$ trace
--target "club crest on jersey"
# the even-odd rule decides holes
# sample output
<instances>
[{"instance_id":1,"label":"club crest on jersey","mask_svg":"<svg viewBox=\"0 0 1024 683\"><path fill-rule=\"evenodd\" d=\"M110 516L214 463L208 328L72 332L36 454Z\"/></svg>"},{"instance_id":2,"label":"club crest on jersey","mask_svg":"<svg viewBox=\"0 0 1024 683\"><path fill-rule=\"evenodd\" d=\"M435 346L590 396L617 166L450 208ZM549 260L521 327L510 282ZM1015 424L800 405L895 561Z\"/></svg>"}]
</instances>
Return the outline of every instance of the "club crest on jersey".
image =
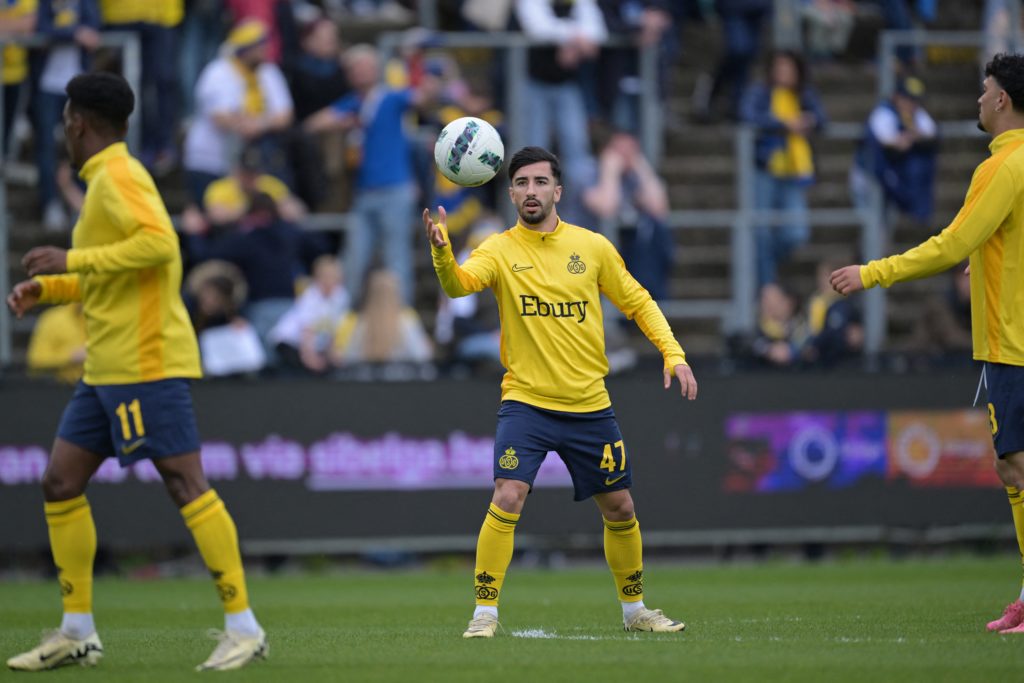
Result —
<instances>
[{"instance_id":1,"label":"club crest on jersey","mask_svg":"<svg viewBox=\"0 0 1024 683\"><path fill-rule=\"evenodd\" d=\"M516 452L513 447L508 447L505 451L503 456L500 457L498 463L500 468L507 470L513 470L518 467L519 461L516 456Z\"/></svg>"},{"instance_id":2,"label":"club crest on jersey","mask_svg":"<svg viewBox=\"0 0 1024 683\"><path fill-rule=\"evenodd\" d=\"M578 254L572 253L570 256L570 260L567 266L568 272L572 274L581 274L585 272L587 267Z\"/></svg>"}]
</instances>

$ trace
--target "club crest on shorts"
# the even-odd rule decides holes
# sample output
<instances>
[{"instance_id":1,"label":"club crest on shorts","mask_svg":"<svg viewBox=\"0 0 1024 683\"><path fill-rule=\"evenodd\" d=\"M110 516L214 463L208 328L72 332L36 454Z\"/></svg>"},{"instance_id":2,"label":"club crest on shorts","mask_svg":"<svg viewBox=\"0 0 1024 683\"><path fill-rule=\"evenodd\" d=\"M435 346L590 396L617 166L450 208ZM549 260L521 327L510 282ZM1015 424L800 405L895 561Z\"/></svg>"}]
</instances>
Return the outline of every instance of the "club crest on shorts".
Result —
<instances>
[{"instance_id":1,"label":"club crest on shorts","mask_svg":"<svg viewBox=\"0 0 1024 683\"><path fill-rule=\"evenodd\" d=\"M585 272L587 267L578 254L572 253L570 256L570 260L567 266L568 272L574 274L581 274Z\"/></svg>"},{"instance_id":2,"label":"club crest on shorts","mask_svg":"<svg viewBox=\"0 0 1024 683\"><path fill-rule=\"evenodd\" d=\"M516 455L516 451L511 446L505 449L504 455L499 458L498 464L501 469L509 470L513 470L518 467L519 461Z\"/></svg>"}]
</instances>

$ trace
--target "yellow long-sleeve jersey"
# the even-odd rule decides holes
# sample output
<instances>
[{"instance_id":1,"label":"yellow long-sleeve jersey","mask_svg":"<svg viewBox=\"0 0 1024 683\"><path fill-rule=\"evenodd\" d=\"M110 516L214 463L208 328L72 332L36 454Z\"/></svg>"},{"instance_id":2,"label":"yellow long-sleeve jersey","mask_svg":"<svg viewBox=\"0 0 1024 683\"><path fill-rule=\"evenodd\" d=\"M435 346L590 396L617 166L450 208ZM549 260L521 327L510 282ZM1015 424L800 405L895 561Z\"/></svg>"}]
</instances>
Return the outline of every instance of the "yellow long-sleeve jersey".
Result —
<instances>
[{"instance_id":1,"label":"yellow long-sleeve jersey","mask_svg":"<svg viewBox=\"0 0 1024 683\"><path fill-rule=\"evenodd\" d=\"M36 277L42 286L42 303L66 303L81 300L86 321L87 342L84 381L93 385L138 383L170 378L196 378L201 376L197 339L180 295L182 268L178 238L151 176L128 152L125 143L115 143L86 161L80 175L88 183L84 204L72 234L72 249L67 252L67 274Z\"/></svg>"},{"instance_id":2,"label":"yellow long-sleeve jersey","mask_svg":"<svg viewBox=\"0 0 1024 683\"><path fill-rule=\"evenodd\" d=\"M973 358L978 360L1024 366L1024 258L1024 129L1014 129L1001 134L990 142L991 156L978 166L972 178L964 204L950 225L941 232L920 245L902 254L870 262L861 269L861 280L865 287L880 285L887 287L897 282L922 278L946 270L970 255Z\"/></svg>"},{"instance_id":3,"label":"yellow long-sleeve jersey","mask_svg":"<svg viewBox=\"0 0 1024 683\"><path fill-rule=\"evenodd\" d=\"M433 263L443 289L449 296L460 297L491 287L498 303L501 323L501 362L507 370L502 382L502 399L519 401L542 408L570 412L593 412L611 405L604 381L608 371L600 295L606 295L628 318L635 318L642 331L662 353L666 368L685 363L685 355L657 304L629 273L614 246L600 234L560 221L552 233L539 233L520 224L485 240L460 267L449 246L432 249Z\"/></svg>"},{"instance_id":4,"label":"yellow long-sleeve jersey","mask_svg":"<svg viewBox=\"0 0 1024 683\"><path fill-rule=\"evenodd\" d=\"M184 0L99 0L99 7L101 18L104 24L111 25L141 22L156 24L167 27L172 27L180 24L184 16Z\"/></svg>"}]
</instances>

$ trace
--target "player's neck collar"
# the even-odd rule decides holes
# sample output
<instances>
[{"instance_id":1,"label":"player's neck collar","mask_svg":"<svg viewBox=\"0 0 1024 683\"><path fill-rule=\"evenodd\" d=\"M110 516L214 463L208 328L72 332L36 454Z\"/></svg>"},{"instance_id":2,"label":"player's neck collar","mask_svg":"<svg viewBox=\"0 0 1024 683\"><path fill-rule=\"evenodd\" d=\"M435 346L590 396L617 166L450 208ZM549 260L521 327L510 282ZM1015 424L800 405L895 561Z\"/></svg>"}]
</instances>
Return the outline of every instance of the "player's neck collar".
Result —
<instances>
[{"instance_id":1,"label":"player's neck collar","mask_svg":"<svg viewBox=\"0 0 1024 683\"><path fill-rule=\"evenodd\" d=\"M993 138L989 146L991 151L994 153L1007 144L1024 140L1024 128L1014 128L1005 131Z\"/></svg>"},{"instance_id":2,"label":"player's neck collar","mask_svg":"<svg viewBox=\"0 0 1024 683\"><path fill-rule=\"evenodd\" d=\"M535 241L549 240L558 236L563 232L564 221L556 216L557 220L554 230L550 232L542 232L532 228L523 223L521 219L517 220L515 227L516 232L524 238L528 240Z\"/></svg>"},{"instance_id":3,"label":"player's neck collar","mask_svg":"<svg viewBox=\"0 0 1024 683\"><path fill-rule=\"evenodd\" d=\"M87 181L95 174L96 170L100 167L108 160L117 156L127 156L127 145L122 140L111 144L91 156L83 165L79 174L82 179Z\"/></svg>"}]
</instances>

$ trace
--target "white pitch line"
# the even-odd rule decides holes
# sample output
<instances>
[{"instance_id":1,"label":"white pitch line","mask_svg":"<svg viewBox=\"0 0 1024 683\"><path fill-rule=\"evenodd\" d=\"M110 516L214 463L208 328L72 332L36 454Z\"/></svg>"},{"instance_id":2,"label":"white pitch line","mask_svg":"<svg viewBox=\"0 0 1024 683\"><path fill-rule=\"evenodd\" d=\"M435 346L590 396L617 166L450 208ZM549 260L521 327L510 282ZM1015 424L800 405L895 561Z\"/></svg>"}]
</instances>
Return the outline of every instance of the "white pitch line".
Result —
<instances>
[{"instance_id":1,"label":"white pitch line","mask_svg":"<svg viewBox=\"0 0 1024 683\"><path fill-rule=\"evenodd\" d=\"M637 640L637 636L612 637L604 636L582 635L562 635L542 629L524 629L514 631L510 634L514 637L533 639L552 639L567 640L590 641L597 641L614 640L619 641L627 639Z\"/></svg>"}]
</instances>

